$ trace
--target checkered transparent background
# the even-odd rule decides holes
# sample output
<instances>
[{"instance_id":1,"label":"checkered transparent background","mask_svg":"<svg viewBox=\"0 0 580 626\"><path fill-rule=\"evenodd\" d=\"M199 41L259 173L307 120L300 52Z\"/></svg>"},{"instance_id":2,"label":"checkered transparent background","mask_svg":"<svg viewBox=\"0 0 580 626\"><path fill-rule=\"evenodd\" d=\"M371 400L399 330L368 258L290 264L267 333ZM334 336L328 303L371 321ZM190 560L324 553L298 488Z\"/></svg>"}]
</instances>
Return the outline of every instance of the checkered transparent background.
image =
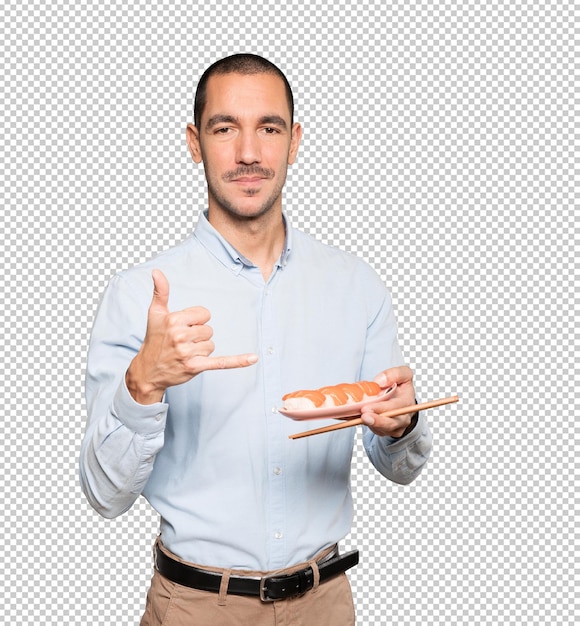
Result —
<instances>
[{"instance_id":1,"label":"checkered transparent background","mask_svg":"<svg viewBox=\"0 0 580 626\"><path fill-rule=\"evenodd\" d=\"M573 624L576 620L575 448L576 314L578 282L574 129L576 64L573 57L577 25L573 2L478 1L238 2L7 2L0 10L2 208L1 411L2 540L0 622L8 624L137 625L151 572L150 547L157 530L157 517L143 500L118 520L105 521L88 507L77 484L77 458L84 425L83 380L88 337L97 301L112 273L139 262L185 238L205 201L203 174L189 159L184 140L185 123L192 120L194 87L202 70L216 59L239 50L264 54L285 69L293 86L305 135L298 163L291 170L284 202L294 224L369 260L393 291L404 351L414 370L421 400L459 393L461 403L428 412L436 444L429 466L414 484L402 488L377 477L358 447L353 463L353 485L357 506L356 522L343 547L359 546L363 561L351 575L360 625Z\"/></svg>"}]
</instances>

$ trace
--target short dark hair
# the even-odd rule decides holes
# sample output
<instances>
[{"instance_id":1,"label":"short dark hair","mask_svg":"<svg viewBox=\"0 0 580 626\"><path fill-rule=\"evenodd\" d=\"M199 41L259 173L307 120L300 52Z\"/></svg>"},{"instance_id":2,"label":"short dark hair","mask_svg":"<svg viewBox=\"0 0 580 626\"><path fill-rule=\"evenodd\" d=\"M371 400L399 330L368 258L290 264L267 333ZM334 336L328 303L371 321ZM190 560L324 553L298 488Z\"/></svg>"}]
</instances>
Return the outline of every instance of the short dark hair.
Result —
<instances>
[{"instance_id":1,"label":"short dark hair","mask_svg":"<svg viewBox=\"0 0 580 626\"><path fill-rule=\"evenodd\" d=\"M284 83L288 105L290 110L291 124L293 124L294 112L294 100L292 90L286 77L282 71L275 65L263 57L253 54L236 54L221 59L209 66L202 75L199 81L196 92L194 106L194 123L199 128L202 116L207 100L207 81L214 75L221 75L233 73L243 74L247 75L252 74L274 74L281 78Z\"/></svg>"}]
</instances>

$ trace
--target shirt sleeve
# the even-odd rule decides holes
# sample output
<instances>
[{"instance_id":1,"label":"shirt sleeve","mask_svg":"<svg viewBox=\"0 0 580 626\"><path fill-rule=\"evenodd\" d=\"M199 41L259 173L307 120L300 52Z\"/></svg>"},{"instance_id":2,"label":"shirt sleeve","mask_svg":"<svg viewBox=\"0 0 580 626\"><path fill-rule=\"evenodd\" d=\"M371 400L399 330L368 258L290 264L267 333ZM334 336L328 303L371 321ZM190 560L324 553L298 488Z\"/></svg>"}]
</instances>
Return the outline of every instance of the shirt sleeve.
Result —
<instances>
[{"instance_id":1,"label":"shirt sleeve","mask_svg":"<svg viewBox=\"0 0 580 626\"><path fill-rule=\"evenodd\" d=\"M432 447L432 435L423 414L419 413L418 421L414 429L404 437L399 439L388 437L380 437L374 434L368 427L364 427L363 434L363 445L372 464L385 477L399 484L409 484L418 476L429 458Z\"/></svg>"},{"instance_id":2,"label":"shirt sleeve","mask_svg":"<svg viewBox=\"0 0 580 626\"><path fill-rule=\"evenodd\" d=\"M376 435L367 427L363 426L363 446L372 464L383 476L399 484L409 484L418 476L428 460L432 449L432 436L424 415L420 413L417 423L411 432L401 438L383 437ZM397 337L397 327L390 293L382 286L383 298L377 314L372 318L367 331L367 344L361 378L372 380L381 370L404 364Z\"/></svg>"},{"instance_id":3,"label":"shirt sleeve","mask_svg":"<svg viewBox=\"0 0 580 626\"><path fill-rule=\"evenodd\" d=\"M125 375L127 368L141 346L146 326L148 302L128 285L121 274L111 280L98 309L91 337L87 364L86 393L88 420L80 453L79 468L81 488L92 506L104 517L116 517L129 509L142 491L150 475L156 455L163 445L168 406L164 402L147 405L138 404L131 396L125 384Z\"/></svg>"}]
</instances>

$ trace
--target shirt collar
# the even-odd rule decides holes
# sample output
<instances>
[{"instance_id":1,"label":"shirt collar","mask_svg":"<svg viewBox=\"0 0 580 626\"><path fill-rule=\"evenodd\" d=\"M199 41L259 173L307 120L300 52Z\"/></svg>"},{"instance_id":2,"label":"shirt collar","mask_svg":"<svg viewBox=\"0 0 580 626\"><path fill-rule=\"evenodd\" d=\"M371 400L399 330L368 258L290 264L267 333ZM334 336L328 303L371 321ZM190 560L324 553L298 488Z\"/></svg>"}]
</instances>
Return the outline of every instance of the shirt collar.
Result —
<instances>
[{"instance_id":1,"label":"shirt collar","mask_svg":"<svg viewBox=\"0 0 580 626\"><path fill-rule=\"evenodd\" d=\"M220 262L236 273L241 272L244 267L255 267L253 263L236 250L210 223L207 217L208 213L207 209L200 212L198 222L194 231L194 237L200 241ZM275 266L282 268L287 265L292 245L292 228L286 216L283 214L286 236L283 250Z\"/></svg>"}]
</instances>

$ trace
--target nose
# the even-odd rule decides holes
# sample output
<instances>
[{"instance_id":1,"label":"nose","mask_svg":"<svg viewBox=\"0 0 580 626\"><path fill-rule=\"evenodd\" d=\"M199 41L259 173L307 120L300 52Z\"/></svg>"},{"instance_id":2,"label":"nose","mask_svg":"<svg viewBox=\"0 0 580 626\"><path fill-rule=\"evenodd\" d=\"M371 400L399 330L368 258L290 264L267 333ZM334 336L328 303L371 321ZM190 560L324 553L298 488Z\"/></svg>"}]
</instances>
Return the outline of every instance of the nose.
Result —
<instances>
[{"instance_id":1,"label":"nose","mask_svg":"<svg viewBox=\"0 0 580 626\"><path fill-rule=\"evenodd\" d=\"M261 162L261 156L259 143L259 139L255 132L240 132L237 144L236 157L237 163L251 164Z\"/></svg>"}]
</instances>

